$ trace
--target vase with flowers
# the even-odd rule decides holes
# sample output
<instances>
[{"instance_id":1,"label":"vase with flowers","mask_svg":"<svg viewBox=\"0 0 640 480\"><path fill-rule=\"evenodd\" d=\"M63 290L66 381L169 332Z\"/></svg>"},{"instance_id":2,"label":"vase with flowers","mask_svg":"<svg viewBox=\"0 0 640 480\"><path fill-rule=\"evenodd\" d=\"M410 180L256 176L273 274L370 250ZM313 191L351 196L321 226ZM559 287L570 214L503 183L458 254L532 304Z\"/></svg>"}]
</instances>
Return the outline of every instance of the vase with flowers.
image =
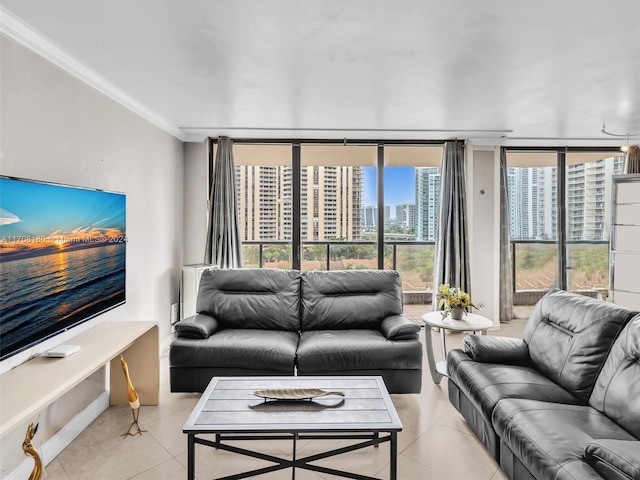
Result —
<instances>
[{"instance_id":1,"label":"vase with flowers","mask_svg":"<svg viewBox=\"0 0 640 480\"><path fill-rule=\"evenodd\" d=\"M457 287L452 287L448 284L443 284L439 286L437 297L439 300L439 307L442 312L443 319L450 315L453 320L461 320L463 315L471 309L469 308L477 308L472 304L470 295Z\"/></svg>"}]
</instances>

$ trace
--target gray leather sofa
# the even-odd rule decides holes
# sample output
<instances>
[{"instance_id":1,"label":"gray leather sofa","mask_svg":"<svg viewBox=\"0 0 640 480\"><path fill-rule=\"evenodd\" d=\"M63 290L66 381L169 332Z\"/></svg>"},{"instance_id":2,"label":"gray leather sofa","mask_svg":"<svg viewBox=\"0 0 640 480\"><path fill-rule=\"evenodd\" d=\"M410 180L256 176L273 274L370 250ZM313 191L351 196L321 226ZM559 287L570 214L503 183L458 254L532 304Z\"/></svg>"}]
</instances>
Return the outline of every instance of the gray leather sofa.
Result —
<instances>
[{"instance_id":1,"label":"gray leather sofa","mask_svg":"<svg viewBox=\"0 0 640 480\"><path fill-rule=\"evenodd\" d=\"M464 338L464 350L452 350L447 357L449 398L509 477L516 480L545 479L640 479L640 315L620 306L557 290L546 294L536 306L526 325L522 339L469 335Z\"/></svg>"},{"instance_id":2,"label":"gray leather sofa","mask_svg":"<svg viewBox=\"0 0 640 480\"><path fill-rule=\"evenodd\" d=\"M390 393L419 393L421 389L422 349L418 336L419 326L402 315L403 310L401 281L397 271L381 270L319 271L301 272L294 270L256 269L205 270L201 279L196 307L198 314L176 323L176 336L169 351L171 391L176 392L203 392L212 376L277 375L382 375Z\"/></svg>"}]
</instances>

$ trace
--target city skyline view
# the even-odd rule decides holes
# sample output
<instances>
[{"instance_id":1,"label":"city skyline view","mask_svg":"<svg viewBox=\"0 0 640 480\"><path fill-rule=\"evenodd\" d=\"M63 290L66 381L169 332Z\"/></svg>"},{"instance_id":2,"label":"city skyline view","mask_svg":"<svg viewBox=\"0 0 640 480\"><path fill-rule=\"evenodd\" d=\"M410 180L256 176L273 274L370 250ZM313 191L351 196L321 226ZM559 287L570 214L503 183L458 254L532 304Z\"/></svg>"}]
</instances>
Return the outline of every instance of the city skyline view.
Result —
<instances>
[{"instance_id":1,"label":"city skyline view","mask_svg":"<svg viewBox=\"0 0 640 480\"><path fill-rule=\"evenodd\" d=\"M434 245L436 239L440 194L440 167L387 166L384 172L384 226L378 226L377 166L352 165L345 159L326 165L303 165L300 177L300 239L302 247L302 264L304 269L378 268L376 241L381 234L385 245L384 268L398 268L407 291L431 289ZM605 289L608 283L608 248L612 175L622 172L624 160L619 156L567 165L565 185L567 252L560 253L558 247L558 199L557 168L552 166L509 166L507 174L512 259L515 265L514 291L544 291L557 285L562 274L572 289ZM244 241L254 243L245 247L253 263L258 261L256 242L263 244L262 259L284 269L291 265L291 245L269 245L269 241L292 242L293 208L292 168L286 165L258 166L253 163L235 169ZM558 272L558 258L560 254L567 256L568 272ZM425 242L402 247L402 242Z\"/></svg>"}]
</instances>

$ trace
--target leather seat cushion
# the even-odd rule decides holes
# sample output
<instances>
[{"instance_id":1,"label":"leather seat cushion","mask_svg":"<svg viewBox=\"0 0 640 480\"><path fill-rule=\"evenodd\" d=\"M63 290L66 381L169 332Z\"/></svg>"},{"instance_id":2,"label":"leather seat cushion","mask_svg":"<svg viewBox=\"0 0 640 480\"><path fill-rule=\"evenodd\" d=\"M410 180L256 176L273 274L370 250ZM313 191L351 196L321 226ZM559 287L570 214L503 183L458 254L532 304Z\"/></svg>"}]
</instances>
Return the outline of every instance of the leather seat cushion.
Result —
<instances>
[{"instance_id":1,"label":"leather seat cushion","mask_svg":"<svg viewBox=\"0 0 640 480\"><path fill-rule=\"evenodd\" d=\"M635 312L615 304L559 290L548 293L537 303L525 327L522 338L527 344L530 357L539 371L586 403L590 395L597 376L614 341L626 323L634 316Z\"/></svg>"},{"instance_id":2,"label":"leather seat cushion","mask_svg":"<svg viewBox=\"0 0 640 480\"><path fill-rule=\"evenodd\" d=\"M302 332L297 352L298 358L298 371L303 374L331 372L346 370L414 369L421 369L422 359L422 348L419 340L413 340L393 341L386 339L380 331L370 330L316 330Z\"/></svg>"},{"instance_id":3,"label":"leather seat cushion","mask_svg":"<svg viewBox=\"0 0 640 480\"><path fill-rule=\"evenodd\" d=\"M300 327L300 272L291 270L265 269L250 269L219 269L205 270L200 281L196 307L197 312L206 314L214 318L222 328L237 329L241 328L297 331Z\"/></svg>"},{"instance_id":4,"label":"leather seat cushion","mask_svg":"<svg viewBox=\"0 0 640 480\"><path fill-rule=\"evenodd\" d=\"M447 365L449 377L481 413L489 423L493 409L501 399L510 398L521 398L571 404L577 404L584 403L531 367L511 365L473 362L467 354L460 350L451 350L447 357Z\"/></svg>"},{"instance_id":5,"label":"leather seat cushion","mask_svg":"<svg viewBox=\"0 0 640 480\"><path fill-rule=\"evenodd\" d=\"M640 438L640 314L630 321L615 342L597 379L589 404L614 420L628 431Z\"/></svg>"},{"instance_id":6,"label":"leather seat cushion","mask_svg":"<svg viewBox=\"0 0 640 480\"><path fill-rule=\"evenodd\" d=\"M281 371L293 375L298 336L298 332L286 331L243 329L225 329L217 332L205 339L200 340L177 338L173 341L170 350L170 366L175 367L214 367L223 368L228 367L259 370Z\"/></svg>"},{"instance_id":7,"label":"leather seat cushion","mask_svg":"<svg viewBox=\"0 0 640 480\"><path fill-rule=\"evenodd\" d=\"M537 478L551 479L598 478L597 474L586 462L584 455L585 445L595 439L635 440L636 439L610 419L592 407L585 405L569 405L522 399L506 399L499 402L493 412L492 421L495 429L502 442L531 472ZM580 477L575 476L576 472L582 472Z\"/></svg>"},{"instance_id":8,"label":"leather seat cushion","mask_svg":"<svg viewBox=\"0 0 640 480\"><path fill-rule=\"evenodd\" d=\"M394 315L401 315L403 311L402 294L402 284L398 271L388 270L344 270L342 271L309 271L301 273L301 330L360 329L379 329L382 321L387 317Z\"/></svg>"}]
</instances>

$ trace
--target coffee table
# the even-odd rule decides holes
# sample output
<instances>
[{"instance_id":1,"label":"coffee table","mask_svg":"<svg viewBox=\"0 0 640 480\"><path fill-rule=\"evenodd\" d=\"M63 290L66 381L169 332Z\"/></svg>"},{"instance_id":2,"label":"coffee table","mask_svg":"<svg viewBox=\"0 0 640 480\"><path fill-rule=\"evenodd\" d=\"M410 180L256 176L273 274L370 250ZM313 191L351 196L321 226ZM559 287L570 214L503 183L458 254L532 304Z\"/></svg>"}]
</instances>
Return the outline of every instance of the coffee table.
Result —
<instances>
[{"instance_id":1,"label":"coffee table","mask_svg":"<svg viewBox=\"0 0 640 480\"><path fill-rule=\"evenodd\" d=\"M361 480L375 480L371 477L312 464L312 462L390 441L390 480L397 480L397 434L403 427L381 376L286 376L282 377L214 377L211 381L183 428L183 433L187 434L188 448L188 479L193 480L195 476L195 443L273 462L274 465L220 478L217 480L238 480L291 467L293 480L297 468ZM288 389L317 388L327 391L341 391L346 396L331 395L310 400L282 401L266 400L253 395L253 391L271 389ZM284 440L292 440L292 458L282 458L226 444L224 440ZM299 439L360 440L357 443L318 454L298 458L296 454L296 443ZM215 440L203 438L199 434L215 434Z\"/></svg>"},{"instance_id":2,"label":"coffee table","mask_svg":"<svg viewBox=\"0 0 640 480\"><path fill-rule=\"evenodd\" d=\"M486 335L486 330L493 325L492 320L479 314L465 313L462 320L454 320L449 317L443 318L441 311L433 311L423 315L422 319L425 325L425 344L428 362L432 378L435 384L439 384L442 378L447 376L447 371L446 358L447 354L446 343L446 330L466 332L480 332ZM432 327L440 329L441 341L443 357L443 361L436 363L433 352L431 332Z\"/></svg>"}]
</instances>

